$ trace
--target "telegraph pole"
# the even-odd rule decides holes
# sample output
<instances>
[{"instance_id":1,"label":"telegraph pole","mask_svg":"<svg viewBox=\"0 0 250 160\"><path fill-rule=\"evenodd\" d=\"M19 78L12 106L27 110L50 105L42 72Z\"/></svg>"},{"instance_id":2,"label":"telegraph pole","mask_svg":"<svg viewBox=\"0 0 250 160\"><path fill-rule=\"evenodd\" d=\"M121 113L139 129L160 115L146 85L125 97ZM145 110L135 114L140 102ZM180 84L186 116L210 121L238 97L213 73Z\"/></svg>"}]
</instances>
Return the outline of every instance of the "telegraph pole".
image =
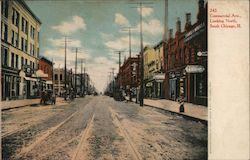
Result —
<instances>
[{"instance_id":1,"label":"telegraph pole","mask_svg":"<svg viewBox=\"0 0 250 160\"><path fill-rule=\"evenodd\" d=\"M143 106L144 104L144 80L143 82L144 78L144 64L143 49L143 40L142 25L142 8L143 8L142 5L143 4L152 4L152 2L145 2L133 3L133 2L130 4L139 4L140 10L140 42L141 40L140 48L141 64L140 68L141 70L140 86L140 97L139 95L140 102L140 106ZM149 8L150 7L146 7L145 8ZM134 8L133 6L132 8Z\"/></svg>"},{"instance_id":2,"label":"telegraph pole","mask_svg":"<svg viewBox=\"0 0 250 160\"><path fill-rule=\"evenodd\" d=\"M141 78L140 93L140 106L143 106L144 104L144 81L143 83L144 77L144 64L143 49L143 42L142 27L142 4L140 1L140 32L141 48L141 54L140 52L141 56Z\"/></svg>"},{"instance_id":3,"label":"telegraph pole","mask_svg":"<svg viewBox=\"0 0 250 160\"><path fill-rule=\"evenodd\" d=\"M112 85L113 87L112 86L113 90L113 95L115 90L114 77L114 72L115 68L111 68L112 72L111 71L113 79L112 81Z\"/></svg>"},{"instance_id":4,"label":"telegraph pole","mask_svg":"<svg viewBox=\"0 0 250 160\"><path fill-rule=\"evenodd\" d=\"M81 72L80 85L80 91L82 97L82 58L81 61Z\"/></svg>"},{"instance_id":5,"label":"telegraph pole","mask_svg":"<svg viewBox=\"0 0 250 160\"><path fill-rule=\"evenodd\" d=\"M75 66L75 97L76 99L77 89L77 47L76 49L76 53Z\"/></svg>"},{"instance_id":6,"label":"telegraph pole","mask_svg":"<svg viewBox=\"0 0 250 160\"><path fill-rule=\"evenodd\" d=\"M67 56L66 58L67 52L66 54L67 46L67 38L65 35L65 58L64 71L64 85L65 91L64 100L68 99L67 98L67 84L66 86L67 78L67 74L66 76L67 72L66 63Z\"/></svg>"}]
</instances>

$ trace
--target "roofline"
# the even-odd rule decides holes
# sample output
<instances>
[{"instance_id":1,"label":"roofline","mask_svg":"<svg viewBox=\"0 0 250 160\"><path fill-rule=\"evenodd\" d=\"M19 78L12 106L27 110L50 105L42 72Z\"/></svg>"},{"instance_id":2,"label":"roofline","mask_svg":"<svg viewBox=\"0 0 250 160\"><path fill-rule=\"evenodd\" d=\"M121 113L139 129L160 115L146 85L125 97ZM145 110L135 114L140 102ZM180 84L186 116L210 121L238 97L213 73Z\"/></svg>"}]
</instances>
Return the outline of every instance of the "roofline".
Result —
<instances>
[{"instance_id":1,"label":"roofline","mask_svg":"<svg viewBox=\"0 0 250 160\"><path fill-rule=\"evenodd\" d=\"M14 0L20 3L25 9L27 9L28 12L38 21L40 25L42 24L41 20L34 14L30 8L26 3L24 0Z\"/></svg>"}]
</instances>

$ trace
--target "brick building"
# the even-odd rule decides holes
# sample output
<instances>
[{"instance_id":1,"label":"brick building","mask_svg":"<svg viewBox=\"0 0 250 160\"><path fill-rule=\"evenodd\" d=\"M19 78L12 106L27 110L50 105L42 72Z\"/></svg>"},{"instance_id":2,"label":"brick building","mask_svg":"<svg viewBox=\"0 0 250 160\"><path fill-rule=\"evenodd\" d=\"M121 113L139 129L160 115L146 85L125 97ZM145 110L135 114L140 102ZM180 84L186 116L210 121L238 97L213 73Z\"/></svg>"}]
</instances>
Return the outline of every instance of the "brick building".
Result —
<instances>
[{"instance_id":1,"label":"brick building","mask_svg":"<svg viewBox=\"0 0 250 160\"><path fill-rule=\"evenodd\" d=\"M175 100L181 97L186 101L191 103L207 105L207 56L198 56L197 53L199 52L203 52L207 53L207 18L206 20L207 12L207 4L204 8L204 0L199 0L198 4L199 6L199 10L197 16L197 20L192 26L191 21L191 14L189 13L186 14L186 19L185 28L183 32L181 30L181 23L178 17L176 24L176 30L175 37L173 37L172 29L169 30L169 38L166 45L165 64L166 68L165 91L165 97L168 99ZM193 71L199 69L197 68L202 68L202 71ZM188 68L193 68L194 70L192 71Z\"/></svg>"},{"instance_id":2,"label":"brick building","mask_svg":"<svg viewBox=\"0 0 250 160\"><path fill-rule=\"evenodd\" d=\"M40 73L45 75L46 76L41 76L42 86L41 85L42 89L42 90L47 89L52 89L53 87L53 82L52 84L53 78L53 63L51 61L44 57L41 57L39 61L39 67L38 74L40 70ZM38 76L39 78L39 75Z\"/></svg>"},{"instance_id":3,"label":"brick building","mask_svg":"<svg viewBox=\"0 0 250 160\"><path fill-rule=\"evenodd\" d=\"M127 94L131 93L128 91L132 90L134 96L136 93L136 89L139 85L140 81L140 58L139 56L137 57L130 57L124 61L123 65L121 67L117 76L117 85L124 90Z\"/></svg>"}]
</instances>

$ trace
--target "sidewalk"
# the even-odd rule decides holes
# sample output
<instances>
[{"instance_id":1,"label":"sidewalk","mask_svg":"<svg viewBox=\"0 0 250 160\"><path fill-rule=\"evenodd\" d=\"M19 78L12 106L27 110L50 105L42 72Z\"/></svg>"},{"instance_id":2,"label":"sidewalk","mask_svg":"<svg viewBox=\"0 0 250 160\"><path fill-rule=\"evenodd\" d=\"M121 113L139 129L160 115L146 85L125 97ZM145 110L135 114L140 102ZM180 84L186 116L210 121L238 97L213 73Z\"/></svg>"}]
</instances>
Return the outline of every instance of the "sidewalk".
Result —
<instances>
[{"instance_id":1,"label":"sidewalk","mask_svg":"<svg viewBox=\"0 0 250 160\"><path fill-rule=\"evenodd\" d=\"M40 98L36 99L26 99L18 100L6 101L2 101L0 102L1 110L5 110L13 108L16 108L25 106L34 105L40 104ZM57 97L56 100L57 103L64 100L62 97Z\"/></svg>"},{"instance_id":2,"label":"sidewalk","mask_svg":"<svg viewBox=\"0 0 250 160\"><path fill-rule=\"evenodd\" d=\"M208 110L206 106L193 104L191 103L184 103L185 112L184 113L180 113L179 110L180 103L178 102L165 99L156 99L158 100L152 99L144 99L144 105L153 107L162 109L163 110L167 110L167 111L193 119L194 119L207 123L208 117ZM135 99L132 100L135 102ZM126 98L127 100L127 97Z\"/></svg>"}]
</instances>

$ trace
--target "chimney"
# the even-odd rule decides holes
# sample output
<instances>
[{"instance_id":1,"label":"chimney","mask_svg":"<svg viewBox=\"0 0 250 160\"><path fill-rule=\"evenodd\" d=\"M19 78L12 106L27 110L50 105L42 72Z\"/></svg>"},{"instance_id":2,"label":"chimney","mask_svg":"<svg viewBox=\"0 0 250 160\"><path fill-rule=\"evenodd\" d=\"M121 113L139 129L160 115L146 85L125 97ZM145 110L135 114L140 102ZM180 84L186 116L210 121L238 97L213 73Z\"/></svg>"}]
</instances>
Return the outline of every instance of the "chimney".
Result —
<instances>
[{"instance_id":1,"label":"chimney","mask_svg":"<svg viewBox=\"0 0 250 160\"><path fill-rule=\"evenodd\" d=\"M181 22L179 17L177 18L176 27L176 32L181 32Z\"/></svg>"},{"instance_id":2,"label":"chimney","mask_svg":"<svg viewBox=\"0 0 250 160\"><path fill-rule=\"evenodd\" d=\"M169 37L168 35L169 39L173 38L173 29L169 29Z\"/></svg>"},{"instance_id":3,"label":"chimney","mask_svg":"<svg viewBox=\"0 0 250 160\"><path fill-rule=\"evenodd\" d=\"M191 13L186 13L186 24L191 25Z\"/></svg>"},{"instance_id":4,"label":"chimney","mask_svg":"<svg viewBox=\"0 0 250 160\"><path fill-rule=\"evenodd\" d=\"M204 0L199 0L198 4L199 2L199 11L203 9L204 7Z\"/></svg>"}]
</instances>

